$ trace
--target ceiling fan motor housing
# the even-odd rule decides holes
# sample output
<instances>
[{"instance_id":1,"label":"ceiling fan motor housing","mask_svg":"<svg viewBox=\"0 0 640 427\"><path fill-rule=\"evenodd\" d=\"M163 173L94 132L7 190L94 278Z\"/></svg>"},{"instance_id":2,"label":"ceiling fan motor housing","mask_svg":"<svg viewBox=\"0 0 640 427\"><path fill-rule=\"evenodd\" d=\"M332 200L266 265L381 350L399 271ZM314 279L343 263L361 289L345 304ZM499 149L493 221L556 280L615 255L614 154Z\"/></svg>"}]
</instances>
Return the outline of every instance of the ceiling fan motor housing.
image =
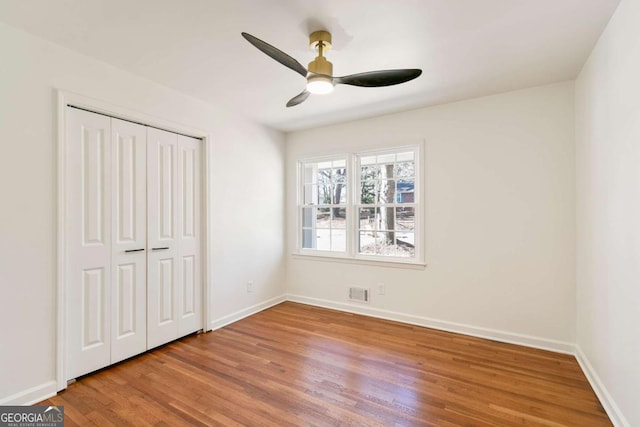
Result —
<instances>
[{"instance_id":1,"label":"ceiling fan motor housing","mask_svg":"<svg viewBox=\"0 0 640 427\"><path fill-rule=\"evenodd\" d=\"M318 50L320 43L322 43L322 47L325 52L331 49L332 45L332 37L330 33L326 31L316 31L311 33L309 37L309 44L310 48L314 50Z\"/></svg>"},{"instance_id":2,"label":"ceiling fan motor housing","mask_svg":"<svg viewBox=\"0 0 640 427\"><path fill-rule=\"evenodd\" d=\"M308 69L311 73L332 76L333 74L333 65L323 57L323 53L328 51L331 47L331 34L326 31L315 31L309 37L309 42L310 48L318 51L318 56L308 64Z\"/></svg>"},{"instance_id":3,"label":"ceiling fan motor housing","mask_svg":"<svg viewBox=\"0 0 640 427\"><path fill-rule=\"evenodd\" d=\"M318 56L312 61L308 65L308 70L312 73L316 74L320 74L328 76L333 76L333 67L332 63L328 61L322 56Z\"/></svg>"}]
</instances>

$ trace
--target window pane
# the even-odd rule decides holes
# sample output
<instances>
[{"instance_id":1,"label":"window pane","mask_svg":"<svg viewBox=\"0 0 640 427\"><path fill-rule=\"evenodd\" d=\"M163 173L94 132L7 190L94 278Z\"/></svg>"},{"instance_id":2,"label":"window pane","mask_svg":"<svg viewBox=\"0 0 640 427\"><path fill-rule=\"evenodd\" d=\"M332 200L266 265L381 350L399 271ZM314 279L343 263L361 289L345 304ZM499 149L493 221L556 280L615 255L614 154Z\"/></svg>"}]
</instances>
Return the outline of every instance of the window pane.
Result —
<instances>
[{"instance_id":1,"label":"window pane","mask_svg":"<svg viewBox=\"0 0 640 427\"><path fill-rule=\"evenodd\" d=\"M342 184L336 184L333 188L333 203L336 204L342 204L346 203L346 185Z\"/></svg>"},{"instance_id":2,"label":"window pane","mask_svg":"<svg viewBox=\"0 0 640 427\"><path fill-rule=\"evenodd\" d=\"M324 185L319 185L317 189L318 197L317 204L331 204L332 200L332 189L331 185L328 183Z\"/></svg>"},{"instance_id":3,"label":"window pane","mask_svg":"<svg viewBox=\"0 0 640 427\"><path fill-rule=\"evenodd\" d=\"M391 230L391 231L395 229L395 209L392 207L383 207L378 209L379 215L378 213L379 220L378 229L383 230Z\"/></svg>"},{"instance_id":4,"label":"window pane","mask_svg":"<svg viewBox=\"0 0 640 427\"><path fill-rule=\"evenodd\" d=\"M330 226L330 208L317 208L316 215L316 228L329 228Z\"/></svg>"},{"instance_id":5,"label":"window pane","mask_svg":"<svg viewBox=\"0 0 640 427\"><path fill-rule=\"evenodd\" d=\"M318 187L318 198L319 204L331 204L331 174L332 170L329 168L327 169L318 169L316 176Z\"/></svg>"},{"instance_id":6,"label":"window pane","mask_svg":"<svg viewBox=\"0 0 640 427\"><path fill-rule=\"evenodd\" d=\"M411 152L397 153L396 158L396 162L413 161L414 159L414 153L413 151L409 151Z\"/></svg>"},{"instance_id":7,"label":"window pane","mask_svg":"<svg viewBox=\"0 0 640 427\"><path fill-rule=\"evenodd\" d=\"M376 188L375 181L363 181L361 184L361 204L371 204L375 203L376 199Z\"/></svg>"},{"instance_id":8,"label":"window pane","mask_svg":"<svg viewBox=\"0 0 640 427\"><path fill-rule=\"evenodd\" d=\"M362 254L382 255L391 256L396 255L396 247L393 240L390 240L388 234L393 235L393 232L389 232L361 231L359 234L359 243L358 252Z\"/></svg>"},{"instance_id":9,"label":"window pane","mask_svg":"<svg viewBox=\"0 0 640 427\"><path fill-rule=\"evenodd\" d=\"M335 168L345 168L346 166L346 160L342 159L340 160L336 160L332 162L332 166Z\"/></svg>"},{"instance_id":10,"label":"window pane","mask_svg":"<svg viewBox=\"0 0 640 427\"><path fill-rule=\"evenodd\" d=\"M395 153L393 153L391 154L378 155L377 157L377 163L393 163L395 160Z\"/></svg>"},{"instance_id":11,"label":"window pane","mask_svg":"<svg viewBox=\"0 0 640 427\"><path fill-rule=\"evenodd\" d=\"M340 251L342 252L346 251L346 229L331 229L331 250L336 251Z\"/></svg>"},{"instance_id":12,"label":"window pane","mask_svg":"<svg viewBox=\"0 0 640 427\"><path fill-rule=\"evenodd\" d=\"M396 203L415 203L415 195L414 180L401 180L397 182L397 198Z\"/></svg>"},{"instance_id":13,"label":"window pane","mask_svg":"<svg viewBox=\"0 0 640 427\"><path fill-rule=\"evenodd\" d=\"M395 185L395 180L386 180L380 182L380 190L378 196L378 203L394 203Z\"/></svg>"},{"instance_id":14,"label":"window pane","mask_svg":"<svg viewBox=\"0 0 640 427\"><path fill-rule=\"evenodd\" d=\"M376 212L377 208L359 208L359 228L362 230L376 230L377 217Z\"/></svg>"},{"instance_id":15,"label":"window pane","mask_svg":"<svg viewBox=\"0 0 640 427\"><path fill-rule=\"evenodd\" d=\"M305 184L304 186L303 203L306 204L317 204L318 198L317 190L317 186L312 184Z\"/></svg>"},{"instance_id":16,"label":"window pane","mask_svg":"<svg viewBox=\"0 0 640 427\"><path fill-rule=\"evenodd\" d=\"M316 246L314 249L327 251L331 250L330 233L332 232L328 229L314 229L316 240Z\"/></svg>"},{"instance_id":17,"label":"window pane","mask_svg":"<svg viewBox=\"0 0 640 427\"><path fill-rule=\"evenodd\" d=\"M315 213L315 208L303 208L302 211L302 227L308 228L313 227L314 227Z\"/></svg>"},{"instance_id":18,"label":"window pane","mask_svg":"<svg viewBox=\"0 0 640 427\"><path fill-rule=\"evenodd\" d=\"M314 178L314 170L315 164L309 163L305 164L304 163L303 172L303 179L304 183L312 183Z\"/></svg>"},{"instance_id":19,"label":"window pane","mask_svg":"<svg viewBox=\"0 0 640 427\"><path fill-rule=\"evenodd\" d=\"M381 177L382 179L386 179L393 178L394 176L394 164L392 163L387 163L389 164L384 164L380 165L380 169Z\"/></svg>"},{"instance_id":20,"label":"window pane","mask_svg":"<svg viewBox=\"0 0 640 427\"><path fill-rule=\"evenodd\" d=\"M397 252L396 256L409 257L415 257L415 234L406 232L396 232Z\"/></svg>"},{"instance_id":21,"label":"window pane","mask_svg":"<svg viewBox=\"0 0 640 427\"><path fill-rule=\"evenodd\" d=\"M393 240L389 240L385 238L386 239L378 239L376 248L376 252L378 255L391 256L395 256L397 252L396 247Z\"/></svg>"},{"instance_id":22,"label":"window pane","mask_svg":"<svg viewBox=\"0 0 640 427\"><path fill-rule=\"evenodd\" d=\"M394 231L382 231L377 233L376 246L376 254L380 255L389 256L396 256L396 246L395 242L396 234Z\"/></svg>"},{"instance_id":23,"label":"window pane","mask_svg":"<svg viewBox=\"0 0 640 427\"><path fill-rule=\"evenodd\" d=\"M316 179L319 184L329 183L330 181L332 168L318 168Z\"/></svg>"},{"instance_id":24,"label":"window pane","mask_svg":"<svg viewBox=\"0 0 640 427\"><path fill-rule=\"evenodd\" d=\"M316 230L314 229L303 229L302 232L302 248L309 249L314 249L316 245Z\"/></svg>"},{"instance_id":25,"label":"window pane","mask_svg":"<svg viewBox=\"0 0 640 427\"><path fill-rule=\"evenodd\" d=\"M362 254L376 254L376 245L375 232L365 232L361 231L359 233L358 252Z\"/></svg>"},{"instance_id":26,"label":"window pane","mask_svg":"<svg viewBox=\"0 0 640 427\"><path fill-rule=\"evenodd\" d=\"M396 170L395 173L397 177L404 178L412 178L414 175L414 163L412 162L402 162L404 163L399 163L395 165Z\"/></svg>"},{"instance_id":27,"label":"window pane","mask_svg":"<svg viewBox=\"0 0 640 427\"><path fill-rule=\"evenodd\" d=\"M343 185L346 181L346 169L344 168L335 168L333 169L332 170L332 179L334 184L343 183Z\"/></svg>"},{"instance_id":28,"label":"window pane","mask_svg":"<svg viewBox=\"0 0 640 427\"><path fill-rule=\"evenodd\" d=\"M415 208L409 207L403 207L399 208L396 208L395 229L397 231L414 231L415 227Z\"/></svg>"},{"instance_id":29,"label":"window pane","mask_svg":"<svg viewBox=\"0 0 640 427\"><path fill-rule=\"evenodd\" d=\"M376 163L376 156L368 156L366 157L361 157L360 160L360 164L364 166L365 165L371 165Z\"/></svg>"},{"instance_id":30,"label":"window pane","mask_svg":"<svg viewBox=\"0 0 640 427\"><path fill-rule=\"evenodd\" d=\"M328 162L318 162L317 165L318 170L323 169L330 169L332 166L332 162L330 161L326 161Z\"/></svg>"},{"instance_id":31,"label":"window pane","mask_svg":"<svg viewBox=\"0 0 640 427\"><path fill-rule=\"evenodd\" d=\"M362 166L361 169L361 179L362 181L378 179L380 177L381 171L380 166L378 165L372 165L368 166Z\"/></svg>"},{"instance_id":32,"label":"window pane","mask_svg":"<svg viewBox=\"0 0 640 427\"><path fill-rule=\"evenodd\" d=\"M342 229L346 229L346 208L332 208L332 215L331 228L333 229L337 228Z\"/></svg>"}]
</instances>

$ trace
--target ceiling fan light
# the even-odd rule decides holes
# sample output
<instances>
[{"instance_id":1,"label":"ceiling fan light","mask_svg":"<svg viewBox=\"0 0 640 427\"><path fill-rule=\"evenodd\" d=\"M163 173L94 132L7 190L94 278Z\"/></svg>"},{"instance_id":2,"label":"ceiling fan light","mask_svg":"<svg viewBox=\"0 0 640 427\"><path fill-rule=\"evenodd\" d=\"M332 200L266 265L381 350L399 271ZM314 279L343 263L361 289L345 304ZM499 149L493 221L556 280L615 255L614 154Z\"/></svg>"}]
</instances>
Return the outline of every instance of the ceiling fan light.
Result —
<instances>
[{"instance_id":1,"label":"ceiling fan light","mask_svg":"<svg viewBox=\"0 0 640 427\"><path fill-rule=\"evenodd\" d=\"M331 78L327 76L317 75L308 78L306 89L313 94L327 94L332 92L334 87Z\"/></svg>"}]
</instances>

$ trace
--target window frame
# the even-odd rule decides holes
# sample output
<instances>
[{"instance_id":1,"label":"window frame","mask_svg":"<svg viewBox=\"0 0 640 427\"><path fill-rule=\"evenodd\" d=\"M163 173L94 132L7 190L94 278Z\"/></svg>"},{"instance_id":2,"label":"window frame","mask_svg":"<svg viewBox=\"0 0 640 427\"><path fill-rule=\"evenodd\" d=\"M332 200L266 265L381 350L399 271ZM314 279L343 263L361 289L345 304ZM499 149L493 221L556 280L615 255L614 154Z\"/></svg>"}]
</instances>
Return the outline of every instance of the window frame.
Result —
<instances>
[{"instance_id":1,"label":"window frame","mask_svg":"<svg viewBox=\"0 0 640 427\"><path fill-rule=\"evenodd\" d=\"M370 148L350 152L298 159L296 163L297 176L296 183L296 250L293 255L307 258L315 258L321 260L411 268L421 268L425 266L424 213L425 209L424 196L425 187L424 170L424 142L405 145L389 145ZM361 202L361 177L360 162L363 157L402 153L411 150L414 154L414 201L406 204L396 202L397 193L394 192L394 207L404 205L415 208L414 241L414 257L407 257L359 253L359 208L363 206ZM319 163L338 160L346 159L346 179L347 189L346 212L346 250L342 252L303 248L303 207L310 207L304 204L304 164Z\"/></svg>"}]
</instances>

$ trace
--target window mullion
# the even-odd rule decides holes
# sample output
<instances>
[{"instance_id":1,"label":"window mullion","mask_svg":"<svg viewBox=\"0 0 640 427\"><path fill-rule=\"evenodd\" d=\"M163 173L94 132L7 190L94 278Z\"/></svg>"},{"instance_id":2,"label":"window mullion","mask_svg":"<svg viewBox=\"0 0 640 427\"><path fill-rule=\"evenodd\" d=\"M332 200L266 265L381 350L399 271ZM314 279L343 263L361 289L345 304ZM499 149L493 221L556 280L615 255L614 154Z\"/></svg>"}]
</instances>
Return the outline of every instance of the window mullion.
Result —
<instances>
[{"instance_id":1,"label":"window mullion","mask_svg":"<svg viewBox=\"0 0 640 427\"><path fill-rule=\"evenodd\" d=\"M360 183L359 164L355 155L349 154L348 164L350 168L347 171L349 181L352 187L349 206L350 212L348 224L349 230L348 239L349 257L355 257L357 250L357 238L359 220L357 207L355 208L360 197Z\"/></svg>"}]
</instances>

